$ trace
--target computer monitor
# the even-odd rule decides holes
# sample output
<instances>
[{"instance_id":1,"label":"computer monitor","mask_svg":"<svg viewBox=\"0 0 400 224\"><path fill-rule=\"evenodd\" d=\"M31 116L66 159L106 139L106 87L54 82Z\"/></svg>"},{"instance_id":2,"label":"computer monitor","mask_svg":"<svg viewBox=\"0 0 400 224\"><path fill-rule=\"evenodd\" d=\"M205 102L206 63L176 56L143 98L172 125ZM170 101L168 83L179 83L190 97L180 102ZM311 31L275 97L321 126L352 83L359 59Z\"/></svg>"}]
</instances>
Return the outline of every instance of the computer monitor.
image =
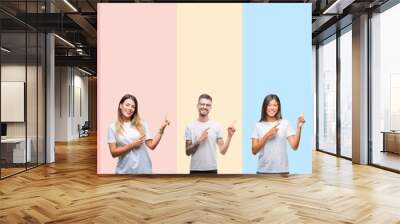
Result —
<instances>
[{"instance_id":1,"label":"computer monitor","mask_svg":"<svg viewBox=\"0 0 400 224\"><path fill-rule=\"evenodd\" d=\"M7 124L5 123L1 123L1 137L6 137L7 135Z\"/></svg>"}]
</instances>

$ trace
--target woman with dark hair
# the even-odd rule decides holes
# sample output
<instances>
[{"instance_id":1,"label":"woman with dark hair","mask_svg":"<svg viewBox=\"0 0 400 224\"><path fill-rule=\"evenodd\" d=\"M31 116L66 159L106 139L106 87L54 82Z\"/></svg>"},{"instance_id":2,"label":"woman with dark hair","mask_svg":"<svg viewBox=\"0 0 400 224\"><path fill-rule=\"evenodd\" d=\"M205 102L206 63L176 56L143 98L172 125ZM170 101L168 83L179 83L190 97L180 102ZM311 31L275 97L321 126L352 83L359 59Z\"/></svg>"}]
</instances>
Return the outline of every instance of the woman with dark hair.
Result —
<instances>
[{"instance_id":1,"label":"woman with dark hair","mask_svg":"<svg viewBox=\"0 0 400 224\"><path fill-rule=\"evenodd\" d=\"M121 99L118 106L118 119L110 125L108 132L108 143L111 154L114 158L118 156L118 161L116 169L116 174L145 174L152 173L152 166L150 158L147 151L146 146L152 150L154 150L160 141L165 128L170 122L166 119L164 120L157 134L153 137L148 129L147 124L140 119L138 108L138 103L136 97L127 93Z\"/></svg>"},{"instance_id":2,"label":"woman with dark hair","mask_svg":"<svg viewBox=\"0 0 400 224\"><path fill-rule=\"evenodd\" d=\"M288 173L288 156L286 146L286 139L293 150L297 150L300 140L302 127L305 123L304 116L302 115L298 117L297 122L296 133L293 132L288 121L282 118L281 111L281 104L278 96L273 94L272 94L265 97L262 105L260 121L254 127L252 135L252 152L255 156L259 152L258 163L258 168L257 173Z\"/></svg>"}]
</instances>

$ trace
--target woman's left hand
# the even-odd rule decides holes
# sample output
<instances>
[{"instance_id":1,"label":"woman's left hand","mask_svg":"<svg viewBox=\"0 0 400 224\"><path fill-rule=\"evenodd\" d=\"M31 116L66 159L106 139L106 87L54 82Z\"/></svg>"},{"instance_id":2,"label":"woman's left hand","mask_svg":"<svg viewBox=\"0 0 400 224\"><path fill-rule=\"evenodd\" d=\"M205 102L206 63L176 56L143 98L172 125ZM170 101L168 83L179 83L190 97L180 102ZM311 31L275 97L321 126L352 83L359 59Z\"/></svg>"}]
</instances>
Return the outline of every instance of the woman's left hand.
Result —
<instances>
[{"instance_id":1,"label":"woman's left hand","mask_svg":"<svg viewBox=\"0 0 400 224\"><path fill-rule=\"evenodd\" d=\"M163 131L166 127L166 126L170 125L170 122L166 117L162 123L161 128Z\"/></svg>"},{"instance_id":2,"label":"woman's left hand","mask_svg":"<svg viewBox=\"0 0 400 224\"><path fill-rule=\"evenodd\" d=\"M304 115L303 114L299 116L297 120L297 127L302 128L302 126L303 126L305 122Z\"/></svg>"}]
</instances>

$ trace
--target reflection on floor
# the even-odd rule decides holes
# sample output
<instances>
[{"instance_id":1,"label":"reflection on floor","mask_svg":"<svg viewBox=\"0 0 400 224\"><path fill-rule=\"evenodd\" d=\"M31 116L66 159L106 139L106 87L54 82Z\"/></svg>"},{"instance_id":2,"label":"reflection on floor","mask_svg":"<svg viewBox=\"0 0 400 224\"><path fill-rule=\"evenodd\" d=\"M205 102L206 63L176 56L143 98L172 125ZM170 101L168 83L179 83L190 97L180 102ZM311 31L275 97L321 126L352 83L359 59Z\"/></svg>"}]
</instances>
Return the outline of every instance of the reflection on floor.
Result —
<instances>
[{"instance_id":1,"label":"reflection on floor","mask_svg":"<svg viewBox=\"0 0 400 224\"><path fill-rule=\"evenodd\" d=\"M400 155L398 154L393 153L389 152L383 152L376 150L373 155L373 164L374 164L386 167L393 169L400 170Z\"/></svg>"},{"instance_id":2,"label":"reflection on floor","mask_svg":"<svg viewBox=\"0 0 400 224\"><path fill-rule=\"evenodd\" d=\"M1 163L2 167L0 171L1 173L1 178L4 178L11 175L24 171L33 167L35 167L38 165L35 163L27 163L26 165L24 164L2 164Z\"/></svg>"},{"instance_id":3,"label":"reflection on floor","mask_svg":"<svg viewBox=\"0 0 400 224\"><path fill-rule=\"evenodd\" d=\"M1 168L1 177L3 178L11 175L25 170L25 168Z\"/></svg>"}]
</instances>

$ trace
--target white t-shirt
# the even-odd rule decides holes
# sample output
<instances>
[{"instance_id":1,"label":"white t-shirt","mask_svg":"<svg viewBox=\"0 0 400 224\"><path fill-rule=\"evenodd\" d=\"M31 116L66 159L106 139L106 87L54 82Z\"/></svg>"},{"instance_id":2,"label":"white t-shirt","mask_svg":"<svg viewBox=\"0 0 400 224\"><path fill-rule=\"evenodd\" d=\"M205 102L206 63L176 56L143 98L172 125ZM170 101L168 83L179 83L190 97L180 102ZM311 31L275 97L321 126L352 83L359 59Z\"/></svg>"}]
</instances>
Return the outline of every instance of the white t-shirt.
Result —
<instances>
[{"instance_id":1,"label":"white t-shirt","mask_svg":"<svg viewBox=\"0 0 400 224\"><path fill-rule=\"evenodd\" d=\"M126 153L118 157L118 161L116 169L116 174L148 174L152 173L152 166L150 158L147 151L145 143L143 143L139 148L130 150ZM116 143L117 147L119 147L130 143L134 140L140 138L141 136L139 132L135 127L131 125L131 122L125 122L123 125L123 129L122 133L117 136L116 133L116 121L110 125L108 132L108 143ZM153 137L150 132L146 123L142 121L145 133L145 140L152 139Z\"/></svg>"},{"instance_id":2,"label":"white t-shirt","mask_svg":"<svg viewBox=\"0 0 400 224\"><path fill-rule=\"evenodd\" d=\"M191 156L190 170L197 171L216 170L217 168L216 154L217 146L217 139L223 138L223 130L221 126L217 122L210 120L206 122L195 121L186 126L185 132L185 140L190 140L194 144L199 137L200 137L202 133L205 129L209 128L208 133L208 137L203 143L199 145L197 151L193 154Z\"/></svg>"},{"instance_id":3,"label":"white t-shirt","mask_svg":"<svg viewBox=\"0 0 400 224\"><path fill-rule=\"evenodd\" d=\"M284 173L288 172L288 165L287 142L287 138L290 136L295 134L292 130L288 121L284 119L282 119L277 127L279 129L277 134L269 140L266 143L259 152L258 163L258 172L263 173ZM274 122L260 122L256 123L252 133L252 138L261 139L270 129L276 125L278 121Z\"/></svg>"}]
</instances>

